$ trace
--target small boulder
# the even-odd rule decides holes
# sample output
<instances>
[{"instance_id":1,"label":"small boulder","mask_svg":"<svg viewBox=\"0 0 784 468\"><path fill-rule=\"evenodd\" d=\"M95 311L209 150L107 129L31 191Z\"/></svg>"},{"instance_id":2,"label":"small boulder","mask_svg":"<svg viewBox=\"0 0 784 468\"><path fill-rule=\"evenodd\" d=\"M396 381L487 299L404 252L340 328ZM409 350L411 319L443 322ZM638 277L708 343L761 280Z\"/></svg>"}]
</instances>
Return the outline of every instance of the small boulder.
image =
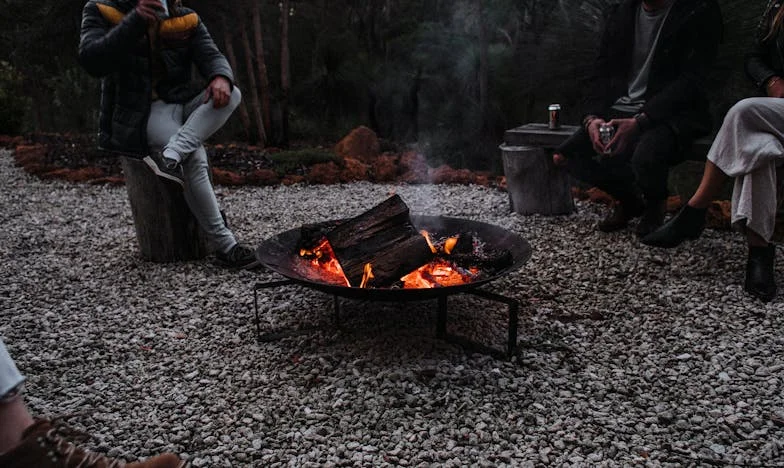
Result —
<instances>
[{"instance_id":1,"label":"small boulder","mask_svg":"<svg viewBox=\"0 0 784 468\"><path fill-rule=\"evenodd\" d=\"M365 126L361 126L353 130L336 145L334 149L335 153L344 159L353 158L365 163L369 163L380 154L380 144L377 136L374 131Z\"/></svg>"}]
</instances>

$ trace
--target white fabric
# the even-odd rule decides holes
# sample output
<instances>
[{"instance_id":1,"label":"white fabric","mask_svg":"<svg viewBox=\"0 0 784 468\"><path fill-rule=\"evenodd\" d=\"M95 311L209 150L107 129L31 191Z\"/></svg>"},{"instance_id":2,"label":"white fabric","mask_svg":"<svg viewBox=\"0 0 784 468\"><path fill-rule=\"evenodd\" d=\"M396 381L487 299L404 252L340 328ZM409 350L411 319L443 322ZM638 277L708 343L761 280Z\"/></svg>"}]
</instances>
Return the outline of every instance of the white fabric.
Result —
<instances>
[{"instance_id":1,"label":"white fabric","mask_svg":"<svg viewBox=\"0 0 784 468\"><path fill-rule=\"evenodd\" d=\"M3 341L0 337L0 400L9 392L24 382L24 378L19 372L14 362L8 353Z\"/></svg>"},{"instance_id":2,"label":"white fabric","mask_svg":"<svg viewBox=\"0 0 784 468\"><path fill-rule=\"evenodd\" d=\"M777 181L776 176L776 167L784 163L784 99L777 98L758 97L741 100L729 110L708 154L708 159L729 176L735 178L732 200L732 225L741 223L758 234L767 241L771 240L775 226Z\"/></svg>"}]
</instances>

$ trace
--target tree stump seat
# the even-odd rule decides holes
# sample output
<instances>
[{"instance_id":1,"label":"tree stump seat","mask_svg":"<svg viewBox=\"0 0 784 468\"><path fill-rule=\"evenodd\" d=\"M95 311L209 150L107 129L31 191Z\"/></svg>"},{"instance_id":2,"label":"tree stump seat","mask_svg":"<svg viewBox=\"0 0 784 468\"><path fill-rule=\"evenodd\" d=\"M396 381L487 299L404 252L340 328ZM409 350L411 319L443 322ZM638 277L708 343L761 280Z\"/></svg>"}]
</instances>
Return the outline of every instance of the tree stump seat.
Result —
<instances>
[{"instance_id":1,"label":"tree stump seat","mask_svg":"<svg viewBox=\"0 0 784 468\"><path fill-rule=\"evenodd\" d=\"M157 262L170 262L196 260L204 258L208 254L206 238L186 203L182 188L178 183L156 176L143 160L122 155L122 168L125 175L125 182L132 212L137 239L141 255L146 260Z\"/></svg>"}]
</instances>

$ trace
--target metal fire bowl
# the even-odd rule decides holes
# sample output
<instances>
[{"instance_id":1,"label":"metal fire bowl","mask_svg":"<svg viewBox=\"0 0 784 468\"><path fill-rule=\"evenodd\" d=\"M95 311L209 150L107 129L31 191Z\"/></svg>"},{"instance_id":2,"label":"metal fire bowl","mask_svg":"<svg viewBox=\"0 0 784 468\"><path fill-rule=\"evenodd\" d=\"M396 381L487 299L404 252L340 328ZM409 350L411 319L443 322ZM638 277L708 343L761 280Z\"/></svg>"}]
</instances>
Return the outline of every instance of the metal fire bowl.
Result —
<instances>
[{"instance_id":1,"label":"metal fire bowl","mask_svg":"<svg viewBox=\"0 0 784 468\"><path fill-rule=\"evenodd\" d=\"M263 241L256 251L256 257L266 268L306 287L337 296L354 299L377 301L412 301L438 298L474 289L517 270L530 258L532 251L529 243L519 235L492 224L457 218L434 216L411 216L412 223L420 230L424 229L437 237L451 236L461 233L475 233L487 247L500 250L505 249L511 252L513 259L512 264L490 276L466 284L436 288L419 288L413 289L391 288L364 288L350 287L315 281L309 278L304 277L295 270L293 260L297 254L297 248L300 237L300 228L288 230Z\"/></svg>"}]
</instances>

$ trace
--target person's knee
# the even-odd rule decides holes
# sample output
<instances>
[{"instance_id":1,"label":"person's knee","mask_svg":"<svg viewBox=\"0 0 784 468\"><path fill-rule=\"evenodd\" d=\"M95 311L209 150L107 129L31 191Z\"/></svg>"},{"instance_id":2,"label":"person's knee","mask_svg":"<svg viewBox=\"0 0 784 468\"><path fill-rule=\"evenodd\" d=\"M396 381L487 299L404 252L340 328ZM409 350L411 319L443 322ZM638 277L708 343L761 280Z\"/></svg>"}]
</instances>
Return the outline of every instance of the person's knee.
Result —
<instances>
[{"instance_id":1,"label":"person's knee","mask_svg":"<svg viewBox=\"0 0 784 468\"><path fill-rule=\"evenodd\" d=\"M743 99L734 104L728 111L725 118L725 121L735 121L748 119L749 115L756 115L759 111L760 107L764 100L769 98L752 97Z\"/></svg>"},{"instance_id":2,"label":"person's knee","mask_svg":"<svg viewBox=\"0 0 784 468\"><path fill-rule=\"evenodd\" d=\"M232 110L236 108L241 102L242 98L242 94L239 88L235 85L232 90L232 92L230 98L229 105L232 109Z\"/></svg>"}]
</instances>

